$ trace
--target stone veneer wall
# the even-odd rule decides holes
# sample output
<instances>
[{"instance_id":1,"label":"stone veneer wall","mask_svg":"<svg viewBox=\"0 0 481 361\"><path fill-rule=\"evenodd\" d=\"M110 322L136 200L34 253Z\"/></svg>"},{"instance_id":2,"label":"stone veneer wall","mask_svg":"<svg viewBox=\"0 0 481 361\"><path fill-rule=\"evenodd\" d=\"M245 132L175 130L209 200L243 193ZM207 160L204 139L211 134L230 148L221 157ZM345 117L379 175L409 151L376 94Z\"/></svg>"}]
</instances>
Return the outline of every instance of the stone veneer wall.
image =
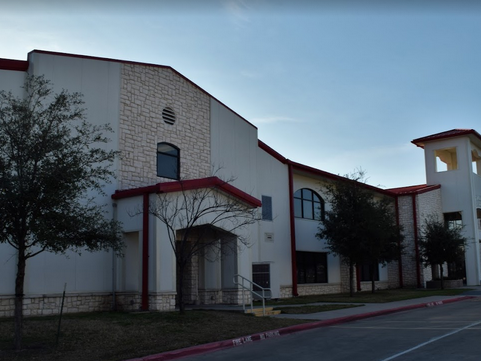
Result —
<instances>
[{"instance_id":1,"label":"stone veneer wall","mask_svg":"<svg viewBox=\"0 0 481 361\"><path fill-rule=\"evenodd\" d=\"M90 294L66 294L64 302L63 313L91 312L96 311L107 311L111 309L112 305L111 294L101 293L94 293ZM53 295L31 296L25 296L23 302L23 312L24 316L38 316L59 314L62 301L62 294L51 294ZM0 317L11 317L14 313L14 296L2 296L0 299Z\"/></svg>"},{"instance_id":2,"label":"stone veneer wall","mask_svg":"<svg viewBox=\"0 0 481 361\"><path fill-rule=\"evenodd\" d=\"M92 293L90 294L66 294L64 302L63 313L98 312L112 310L112 293ZM37 316L56 315L60 313L62 298L62 294L51 294L53 295L31 296L25 296L23 302L23 312L24 316ZM155 311L171 311L175 310L175 293L149 294L149 309ZM116 309L120 311L139 311L141 308L141 295L138 293L116 293ZM0 296L0 317L13 317L14 313L14 296Z\"/></svg>"},{"instance_id":3,"label":"stone veneer wall","mask_svg":"<svg viewBox=\"0 0 481 361\"><path fill-rule=\"evenodd\" d=\"M403 277L403 284L407 287L417 287L417 267L415 243L415 232L418 232L418 236L421 235L420 230L427 217L433 214L441 216L442 214L441 193L440 189L415 195L416 209L417 218L416 219L418 229L415 230L413 206L413 199L412 195L400 196L398 199L398 205L400 225L403 227L403 233L405 237L404 242L404 253L402 257ZM427 272L421 265L421 285L423 286L425 281L429 278L430 271Z\"/></svg>"},{"instance_id":4,"label":"stone veneer wall","mask_svg":"<svg viewBox=\"0 0 481 361\"><path fill-rule=\"evenodd\" d=\"M180 148L180 171L181 179L203 178L211 175L210 156L210 99L208 95L193 84L170 68L135 64L123 64L121 74L119 147L121 152L119 176L120 189L125 189L150 185L169 180L157 177L156 168L156 162L157 142L167 142L173 144ZM174 110L176 117L175 123L171 126L162 120L162 112L165 107L169 107Z\"/></svg>"}]
</instances>

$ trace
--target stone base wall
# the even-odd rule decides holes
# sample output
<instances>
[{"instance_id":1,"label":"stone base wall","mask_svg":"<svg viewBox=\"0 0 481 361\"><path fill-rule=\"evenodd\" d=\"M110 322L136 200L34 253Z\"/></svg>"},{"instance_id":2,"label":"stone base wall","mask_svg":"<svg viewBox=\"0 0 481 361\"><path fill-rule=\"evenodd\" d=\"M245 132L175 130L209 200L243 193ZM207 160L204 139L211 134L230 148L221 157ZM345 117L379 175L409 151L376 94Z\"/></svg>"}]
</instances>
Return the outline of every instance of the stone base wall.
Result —
<instances>
[{"instance_id":1,"label":"stone base wall","mask_svg":"<svg viewBox=\"0 0 481 361\"><path fill-rule=\"evenodd\" d=\"M218 304L223 303L223 292L220 290L199 290L198 293L198 297L200 304L206 304L204 305L213 304Z\"/></svg>"},{"instance_id":2,"label":"stone base wall","mask_svg":"<svg viewBox=\"0 0 481 361\"><path fill-rule=\"evenodd\" d=\"M176 304L176 293L172 292L173 293L162 292L164 293L153 293L149 295L149 304L150 310L155 311L174 311Z\"/></svg>"},{"instance_id":3,"label":"stone base wall","mask_svg":"<svg viewBox=\"0 0 481 361\"><path fill-rule=\"evenodd\" d=\"M389 282L387 281L375 281L375 289L378 290L383 289L387 289L391 288ZM361 291L371 291L372 289L372 285L371 281L367 281L365 282L361 282Z\"/></svg>"},{"instance_id":4,"label":"stone base wall","mask_svg":"<svg viewBox=\"0 0 481 361\"><path fill-rule=\"evenodd\" d=\"M459 288L463 287L463 282L462 278L457 280L444 280L443 282L444 284L444 288L448 289L449 288ZM430 289L434 289L441 288L441 280L432 280L426 282L426 288Z\"/></svg>"},{"instance_id":5,"label":"stone base wall","mask_svg":"<svg viewBox=\"0 0 481 361\"><path fill-rule=\"evenodd\" d=\"M112 293L96 293L94 294L66 294L64 302L63 313L98 312L112 310ZM53 295L31 296L25 296L23 302L23 312L24 316L37 316L56 315L60 313L62 298L62 294L51 294ZM175 293L161 293L149 295L150 309L154 311L171 311L175 310ZM138 293L116 293L116 309L120 311L139 311L141 308L141 295ZM0 296L0 317L13 317L14 313L14 296Z\"/></svg>"},{"instance_id":6,"label":"stone base wall","mask_svg":"<svg viewBox=\"0 0 481 361\"><path fill-rule=\"evenodd\" d=\"M234 289L224 289L222 292L222 303L240 305L244 303L242 302L248 303L252 302L251 301L251 297L252 297L249 291L248 290Z\"/></svg>"},{"instance_id":7,"label":"stone base wall","mask_svg":"<svg viewBox=\"0 0 481 361\"><path fill-rule=\"evenodd\" d=\"M298 295L301 296L313 295L328 294L341 293L341 283L332 283L330 284L298 284L297 287ZM281 286L280 291L280 298L288 298L293 297L292 290L292 286Z\"/></svg>"},{"instance_id":8,"label":"stone base wall","mask_svg":"<svg viewBox=\"0 0 481 361\"><path fill-rule=\"evenodd\" d=\"M111 294L98 293L94 294L67 294L65 297L63 311L65 313L94 312L111 310L112 306L112 301ZM25 296L23 302L23 312L24 316L37 316L54 315L59 314L62 302L62 294L51 294L53 295L31 296ZM14 296L0 296L0 317L12 317L14 314Z\"/></svg>"},{"instance_id":9,"label":"stone base wall","mask_svg":"<svg viewBox=\"0 0 481 361\"><path fill-rule=\"evenodd\" d=\"M288 298L293 297L292 290L292 286L281 286L280 289L280 298Z\"/></svg>"},{"instance_id":10,"label":"stone base wall","mask_svg":"<svg viewBox=\"0 0 481 361\"><path fill-rule=\"evenodd\" d=\"M332 294L341 292L341 284L337 283L331 284L301 284L297 286L299 296L317 295L324 294Z\"/></svg>"}]
</instances>

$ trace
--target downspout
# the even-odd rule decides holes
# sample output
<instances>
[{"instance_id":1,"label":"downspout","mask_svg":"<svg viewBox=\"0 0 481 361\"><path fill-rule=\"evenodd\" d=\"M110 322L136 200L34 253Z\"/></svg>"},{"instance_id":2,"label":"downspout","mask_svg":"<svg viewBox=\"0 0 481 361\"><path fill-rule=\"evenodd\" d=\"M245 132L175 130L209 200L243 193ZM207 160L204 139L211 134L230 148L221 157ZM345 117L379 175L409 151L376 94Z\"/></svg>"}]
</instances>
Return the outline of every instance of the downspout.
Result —
<instances>
[{"instance_id":1,"label":"downspout","mask_svg":"<svg viewBox=\"0 0 481 361\"><path fill-rule=\"evenodd\" d=\"M292 280L292 296L298 296L297 283L297 275L296 252L296 245L295 228L294 209L293 186L294 188L293 181L293 177L292 164L288 163L289 190L289 203L290 213L289 211L290 219L290 225L291 247L291 258Z\"/></svg>"},{"instance_id":2,"label":"downspout","mask_svg":"<svg viewBox=\"0 0 481 361\"><path fill-rule=\"evenodd\" d=\"M399 282L400 288L403 288L404 284L403 283L403 272L402 257L401 240L398 240L399 253L398 268L399 278ZM395 198L395 208L396 220L396 224L399 230L400 225L399 208L399 198L397 195Z\"/></svg>"},{"instance_id":3,"label":"downspout","mask_svg":"<svg viewBox=\"0 0 481 361\"><path fill-rule=\"evenodd\" d=\"M111 309L116 312L116 279L117 275L116 270L117 264L116 259L117 259L115 251L112 248L112 302ZM113 202L112 204L113 220L115 223L117 220L117 203Z\"/></svg>"},{"instance_id":4,"label":"downspout","mask_svg":"<svg viewBox=\"0 0 481 361\"><path fill-rule=\"evenodd\" d=\"M148 273L149 267L148 268L149 254L149 197L149 193L143 193L143 221L142 244L142 286L141 305L141 309L146 312L149 308L149 302L148 291L149 277Z\"/></svg>"},{"instance_id":5,"label":"downspout","mask_svg":"<svg viewBox=\"0 0 481 361\"><path fill-rule=\"evenodd\" d=\"M416 199L416 195L412 194L413 217L414 238L415 252L416 265L417 281L417 288L422 288L421 281L420 258L418 240L418 227L417 218Z\"/></svg>"}]
</instances>

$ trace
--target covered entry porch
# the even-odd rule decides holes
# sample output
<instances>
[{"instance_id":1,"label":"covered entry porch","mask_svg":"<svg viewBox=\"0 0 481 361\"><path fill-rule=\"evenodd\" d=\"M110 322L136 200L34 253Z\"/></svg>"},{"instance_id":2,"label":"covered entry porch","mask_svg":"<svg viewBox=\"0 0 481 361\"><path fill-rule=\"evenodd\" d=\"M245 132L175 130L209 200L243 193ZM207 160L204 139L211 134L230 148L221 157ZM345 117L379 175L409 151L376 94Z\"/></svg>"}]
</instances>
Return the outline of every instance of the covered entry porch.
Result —
<instances>
[{"instance_id":1,"label":"covered entry porch","mask_svg":"<svg viewBox=\"0 0 481 361\"><path fill-rule=\"evenodd\" d=\"M233 276L238 273L238 259L239 249L238 238L235 234L208 224L188 229L177 230L176 251L177 268L176 266L177 290L176 302L178 305L182 297L184 304L194 305L199 304L217 304L221 303L238 304L239 292L238 286L233 283Z\"/></svg>"}]
</instances>

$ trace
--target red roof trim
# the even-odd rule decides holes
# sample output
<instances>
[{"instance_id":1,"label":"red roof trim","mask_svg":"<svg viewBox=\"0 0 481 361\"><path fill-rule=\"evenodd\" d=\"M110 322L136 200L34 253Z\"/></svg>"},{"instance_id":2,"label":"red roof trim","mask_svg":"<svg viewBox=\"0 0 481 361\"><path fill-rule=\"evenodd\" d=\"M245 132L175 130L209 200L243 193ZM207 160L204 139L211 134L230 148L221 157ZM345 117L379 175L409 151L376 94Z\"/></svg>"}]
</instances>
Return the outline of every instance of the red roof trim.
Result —
<instances>
[{"instance_id":1,"label":"red roof trim","mask_svg":"<svg viewBox=\"0 0 481 361\"><path fill-rule=\"evenodd\" d=\"M0 70L22 71L24 71L24 72L28 70L29 63L28 61L16 60L0 58Z\"/></svg>"},{"instance_id":2,"label":"red roof trim","mask_svg":"<svg viewBox=\"0 0 481 361\"><path fill-rule=\"evenodd\" d=\"M462 136L473 135L481 141L481 135L473 129L453 129L451 130L419 138L413 140L412 143L419 147L424 148L424 144L427 142L438 140Z\"/></svg>"},{"instance_id":3,"label":"red roof trim","mask_svg":"<svg viewBox=\"0 0 481 361\"><path fill-rule=\"evenodd\" d=\"M102 61L107 61L120 63L125 64L136 65L169 69L205 94L214 99L232 112L238 116L244 121L256 129L258 128L250 122L239 114L230 108L218 99L212 95L188 78L183 75L173 68L169 66L155 64L142 62L129 61L110 58L99 57L82 55L48 51L35 49L28 54L37 53L51 55L69 57Z\"/></svg>"},{"instance_id":4,"label":"red roof trim","mask_svg":"<svg viewBox=\"0 0 481 361\"><path fill-rule=\"evenodd\" d=\"M209 177L207 178L195 179L191 180L167 182L165 183L160 183L150 186L124 190L118 190L112 195L112 199L120 199L138 196L148 193L166 193L207 188L217 188L226 193L253 207L261 207L262 205L261 201L217 177Z\"/></svg>"},{"instance_id":5,"label":"red roof trim","mask_svg":"<svg viewBox=\"0 0 481 361\"><path fill-rule=\"evenodd\" d=\"M287 163L288 159L283 156L265 143L260 140L258 140L258 144L259 148L260 148L279 161L283 163Z\"/></svg>"},{"instance_id":6,"label":"red roof trim","mask_svg":"<svg viewBox=\"0 0 481 361\"><path fill-rule=\"evenodd\" d=\"M293 168L302 171L312 174L330 179L337 181L349 181L348 178L337 175L324 171L311 167L298 163L288 160L287 162L293 166ZM372 191L376 192L392 197L395 195L392 192L373 186L364 183L360 183L363 187Z\"/></svg>"},{"instance_id":7,"label":"red roof trim","mask_svg":"<svg viewBox=\"0 0 481 361\"><path fill-rule=\"evenodd\" d=\"M441 185L430 185L422 184L424 185L419 185L403 187L387 189L387 191L391 192L399 196L400 195L405 195L420 194L435 190L441 188Z\"/></svg>"}]
</instances>

